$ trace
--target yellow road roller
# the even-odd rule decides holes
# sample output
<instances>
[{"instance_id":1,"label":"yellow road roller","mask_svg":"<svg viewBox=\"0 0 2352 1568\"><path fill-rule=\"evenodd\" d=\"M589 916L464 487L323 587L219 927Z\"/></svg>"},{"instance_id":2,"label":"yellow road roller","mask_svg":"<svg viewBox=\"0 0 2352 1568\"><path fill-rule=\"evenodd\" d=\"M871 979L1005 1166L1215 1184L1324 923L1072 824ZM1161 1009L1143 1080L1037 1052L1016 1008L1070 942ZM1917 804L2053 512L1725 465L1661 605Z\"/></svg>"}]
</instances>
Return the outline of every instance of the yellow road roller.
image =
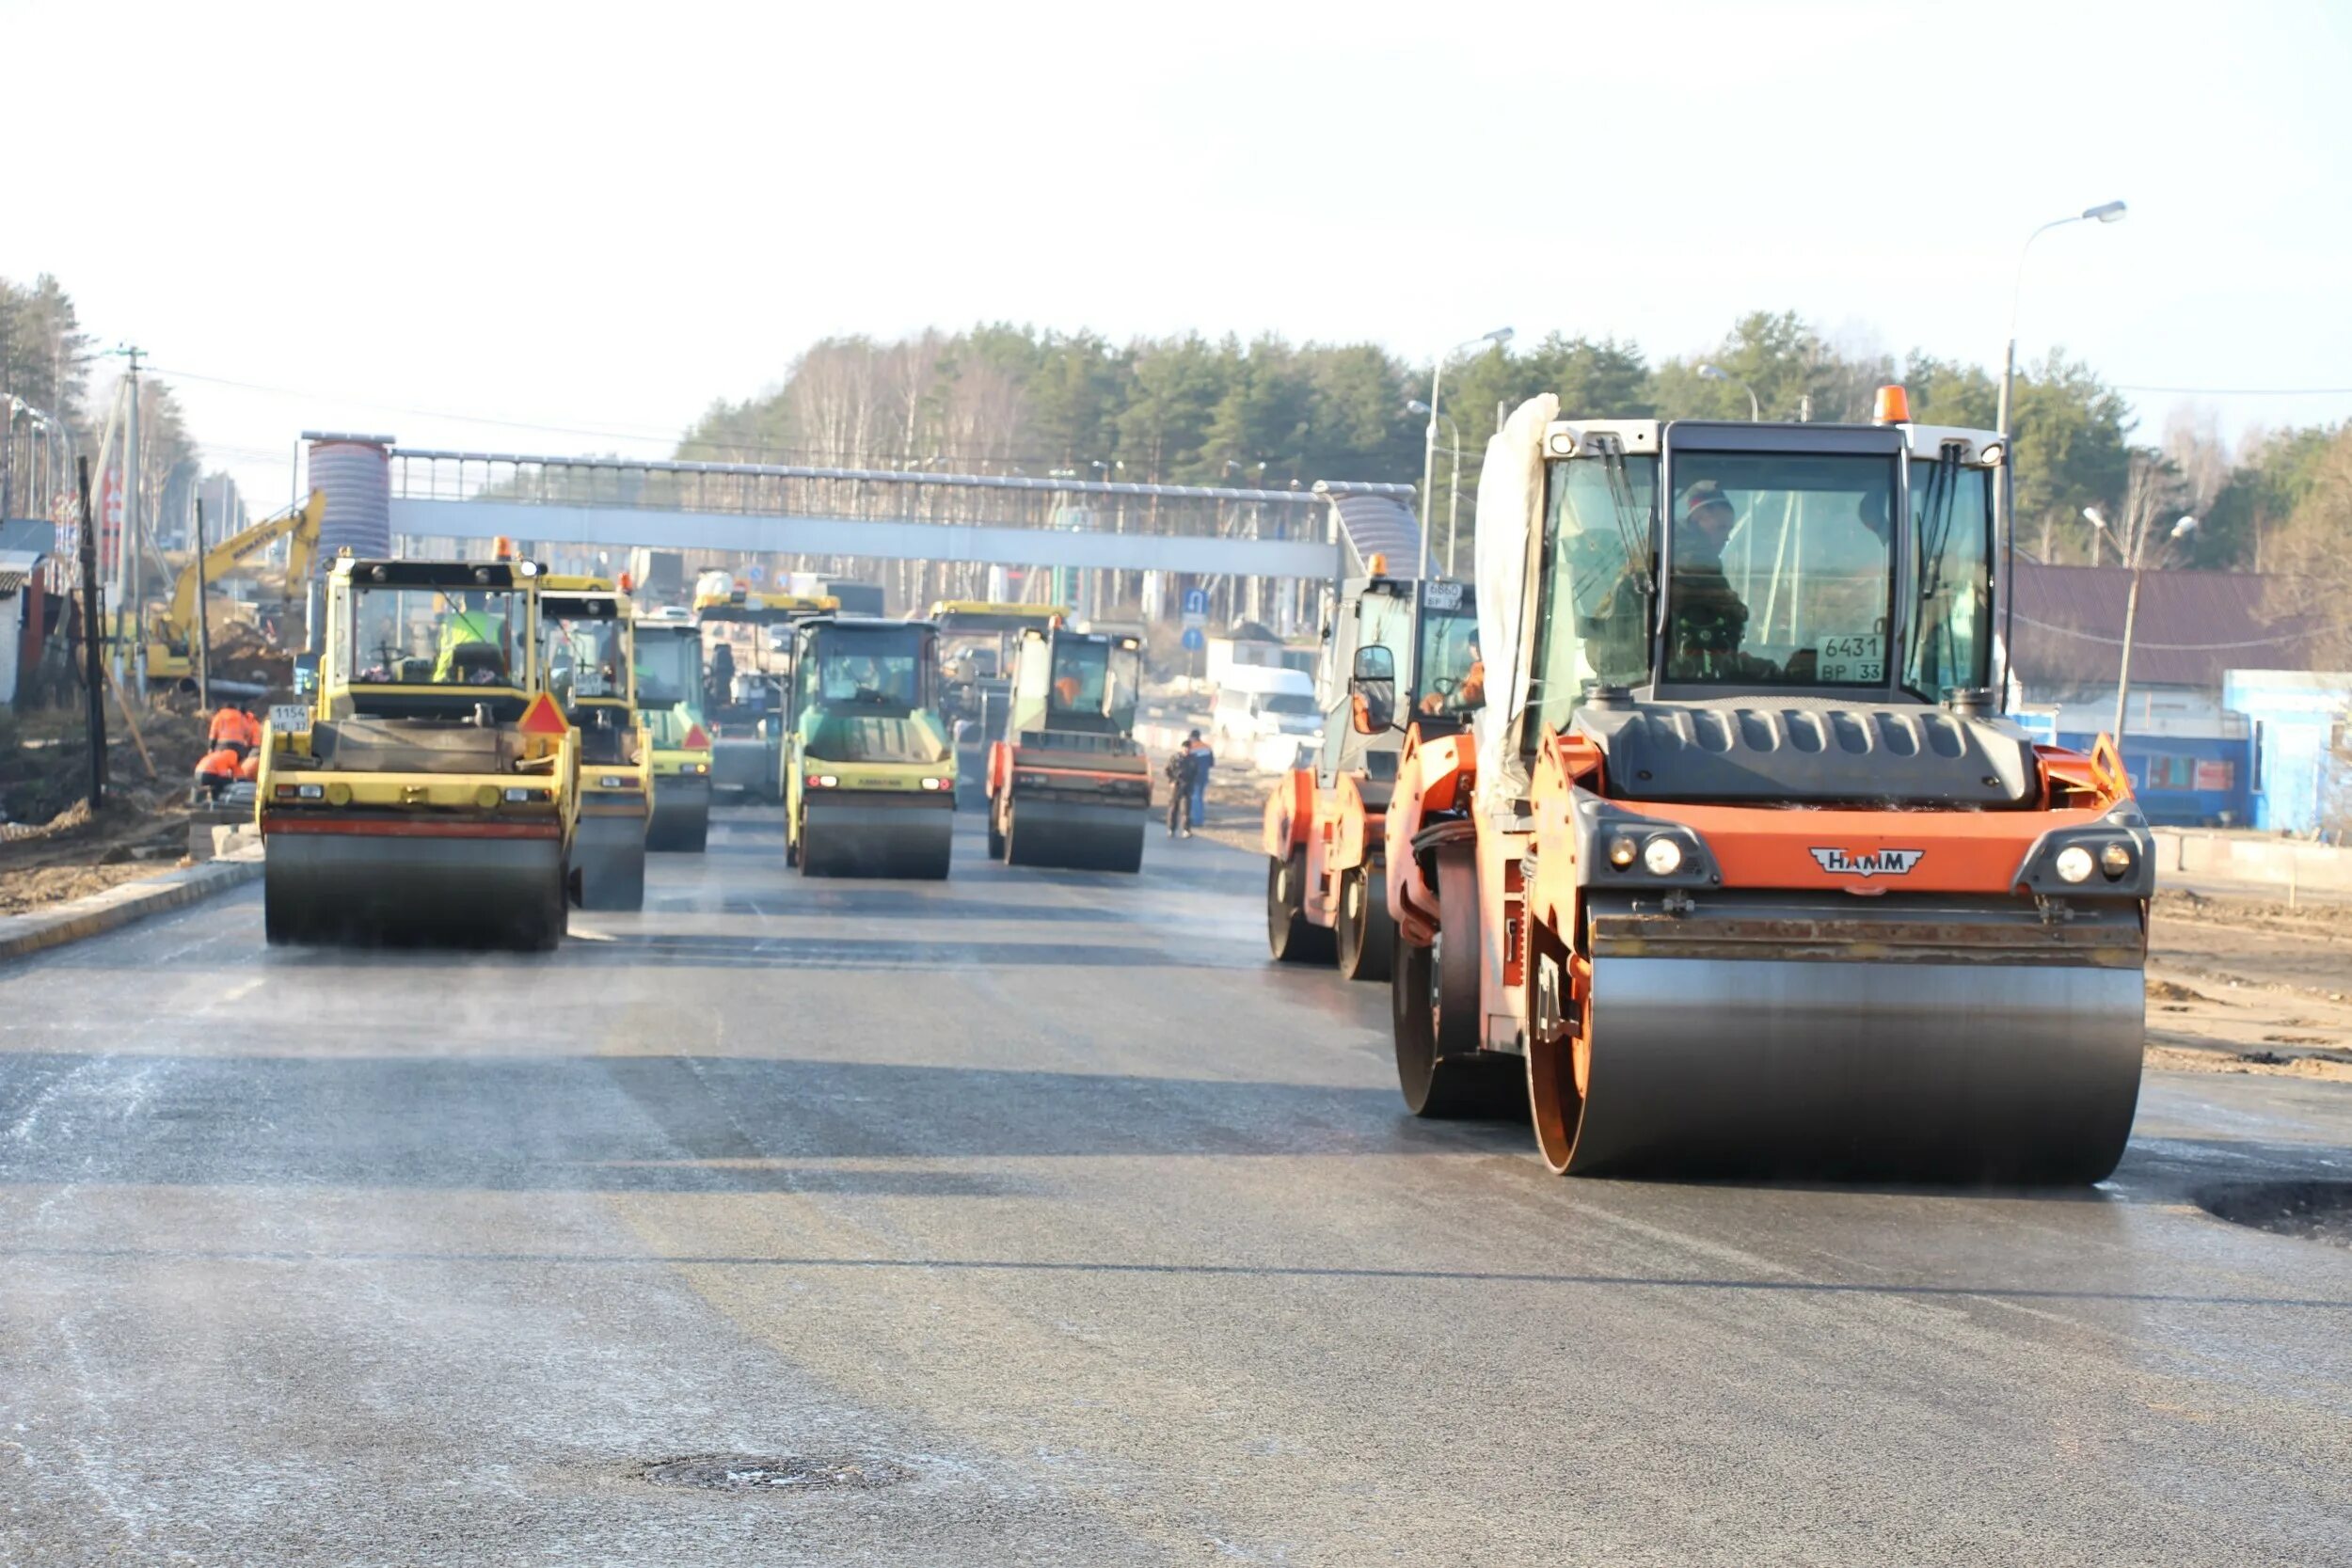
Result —
<instances>
[{"instance_id":1,"label":"yellow road roller","mask_svg":"<svg viewBox=\"0 0 2352 1568\"><path fill-rule=\"evenodd\" d=\"M637 711L652 741L653 807L645 846L651 851L702 852L706 847L711 799L712 743L704 722L702 629L691 611L678 608L637 611L634 622Z\"/></svg>"},{"instance_id":2,"label":"yellow road roller","mask_svg":"<svg viewBox=\"0 0 2352 1568\"><path fill-rule=\"evenodd\" d=\"M580 736L580 805L571 858L578 903L585 909L613 911L643 909L648 824L653 805L652 738L636 707L633 620L627 588L595 578L548 577L542 579L540 610L549 689Z\"/></svg>"},{"instance_id":3,"label":"yellow road roller","mask_svg":"<svg viewBox=\"0 0 2352 1568\"><path fill-rule=\"evenodd\" d=\"M265 846L265 932L269 942L369 942L551 949L564 934L578 797L579 736L548 690L539 652L539 572L527 559L477 562L337 558L326 574L325 627L313 703L271 708L257 781L257 819Z\"/></svg>"},{"instance_id":4,"label":"yellow road roller","mask_svg":"<svg viewBox=\"0 0 2352 1568\"><path fill-rule=\"evenodd\" d=\"M803 622L796 630L782 769L787 813L787 861L806 875L943 879L948 875L957 768L946 724L938 708L937 629L930 623L827 616Z\"/></svg>"}]
</instances>

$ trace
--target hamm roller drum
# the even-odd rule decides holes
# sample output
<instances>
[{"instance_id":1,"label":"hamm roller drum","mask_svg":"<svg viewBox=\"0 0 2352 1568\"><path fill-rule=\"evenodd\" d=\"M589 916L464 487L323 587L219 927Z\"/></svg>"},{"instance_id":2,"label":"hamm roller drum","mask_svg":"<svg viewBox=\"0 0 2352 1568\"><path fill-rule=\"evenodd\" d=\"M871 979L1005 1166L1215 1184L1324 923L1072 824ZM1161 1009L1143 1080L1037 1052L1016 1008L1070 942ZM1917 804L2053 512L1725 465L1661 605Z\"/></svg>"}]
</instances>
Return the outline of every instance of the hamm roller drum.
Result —
<instances>
[{"instance_id":1,"label":"hamm roller drum","mask_svg":"<svg viewBox=\"0 0 2352 1568\"><path fill-rule=\"evenodd\" d=\"M1670 957L1679 942L1599 942L1591 982L1588 1081L1568 1169L1576 1173L1817 1175L1937 1181L2091 1182L2110 1174L2123 1152L2137 1107L2144 1026L2144 982L2137 911L2082 911L2048 939L2062 950L2036 951L2045 929L2028 910L2023 919L1985 918L1974 931L1982 958L1953 950L1943 962L1905 961L1902 943L1830 958L1727 958L1724 949ZM1691 944L1709 945L1702 922Z\"/></svg>"},{"instance_id":2,"label":"hamm roller drum","mask_svg":"<svg viewBox=\"0 0 2352 1568\"><path fill-rule=\"evenodd\" d=\"M1005 855L1007 864L1134 873L1141 868L1147 815L1130 806L1016 797L1010 807Z\"/></svg>"},{"instance_id":3,"label":"hamm roller drum","mask_svg":"<svg viewBox=\"0 0 2352 1568\"><path fill-rule=\"evenodd\" d=\"M554 948L565 931L566 911L563 845L559 836L502 837L350 834L279 831L268 835L264 873L265 930L268 942L395 945L485 946L540 952Z\"/></svg>"},{"instance_id":4,"label":"hamm roller drum","mask_svg":"<svg viewBox=\"0 0 2352 1568\"><path fill-rule=\"evenodd\" d=\"M799 851L801 870L807 876L940 879L948 876L953 822L951 795L933 796L939 804L873 804L843 800L809 800L803 806Z\"/></svg>"}]
</instances>

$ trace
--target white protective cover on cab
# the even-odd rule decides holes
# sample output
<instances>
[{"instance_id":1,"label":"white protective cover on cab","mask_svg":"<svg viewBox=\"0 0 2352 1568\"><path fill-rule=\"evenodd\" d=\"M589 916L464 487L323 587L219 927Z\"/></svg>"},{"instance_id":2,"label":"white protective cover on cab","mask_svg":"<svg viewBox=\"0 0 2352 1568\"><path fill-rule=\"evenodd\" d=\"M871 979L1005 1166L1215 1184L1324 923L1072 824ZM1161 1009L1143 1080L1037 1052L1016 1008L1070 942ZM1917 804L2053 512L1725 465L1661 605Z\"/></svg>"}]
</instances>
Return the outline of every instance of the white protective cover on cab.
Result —
<instances>
[{"instance_id":1,"label":"white protective cover on cab","mask_svg":"<svg viewBox=\"0 0 2352 1568\"><path fill-rule=\"evenodd\" d=\"M1505 810L1520 792L1516 754L1507 743L1528 697L1533 641L1531 581L1539 555L1544 491L1544 439L1547 427L1558 418L1559 397L1547 392L1521 404L1489 442L1476 498L1475 574L1480 642L1486 672L1486 703L1473 718L1478 761L1480 807L1491 811Z\"/></svg>"}]
</instances>

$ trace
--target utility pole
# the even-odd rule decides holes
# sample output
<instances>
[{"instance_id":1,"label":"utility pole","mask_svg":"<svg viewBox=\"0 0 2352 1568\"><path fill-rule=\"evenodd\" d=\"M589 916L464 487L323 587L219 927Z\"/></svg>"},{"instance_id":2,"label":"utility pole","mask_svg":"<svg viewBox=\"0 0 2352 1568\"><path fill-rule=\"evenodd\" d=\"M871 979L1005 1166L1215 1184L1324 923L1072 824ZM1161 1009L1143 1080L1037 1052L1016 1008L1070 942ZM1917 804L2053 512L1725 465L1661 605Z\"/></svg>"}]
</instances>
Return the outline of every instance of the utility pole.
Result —
<instances>
[{"instance_id":1,"label":"utility pole","mask_svg":"<svg viewBox=\"0 0 2352 1568\"><path fill-rule=\"evenodd\" d=\"M101 641L102 594L98 578L96 541L97 522L90 504L90 466L87 456L77 458L77 477L81 523L78 551L83 592L83 620L85 645L85 695L89 762L88 802L93 815L103 806L106 759L106 742L103 705L104 672Z\"/></svg>"},{"instance_id":2,"label":"utility pole","mask_svg":"<svg viewBox=\"0 0 2352 1568\"><path fill-rule=\"evenodd\" d=\"M141 490L140 395L138 373L142 351L134 346L123 349L129 359L128 389L122 487L124 509L120 546L125 558L125 595L118 615L132 627L132 688L143 702L147 693L143 596L140 584Z\"/></svg>"},{"instance_id":3,"label":"utility pole","mask_svg":"<svg viewBox=\"0 0 2352 1568\"><path fill-rule=\"evenodd\" d=\"M208 597L205 568L206 550L203 504L200 495L195 499L195 534L193 568L196 579L196 645L199 710L209 715L212 710L209 683L209 647Z\"/></svg>"}]
</instances>

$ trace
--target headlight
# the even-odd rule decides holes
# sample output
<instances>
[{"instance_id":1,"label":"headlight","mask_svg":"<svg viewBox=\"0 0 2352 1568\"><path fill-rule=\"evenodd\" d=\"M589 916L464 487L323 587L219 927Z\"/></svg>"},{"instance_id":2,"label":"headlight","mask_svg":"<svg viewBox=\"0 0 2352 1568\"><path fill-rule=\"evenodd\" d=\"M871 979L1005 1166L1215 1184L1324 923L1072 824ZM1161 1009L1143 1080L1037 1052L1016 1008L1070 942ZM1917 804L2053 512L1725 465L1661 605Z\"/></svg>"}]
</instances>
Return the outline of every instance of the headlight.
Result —
<instances>
[{"instance_id":1,"label":"headlight","mask_svg":"<svg viewBox=\"0 0 2352 1568\"><path fill-rule=\"evenodd\" d=\"M1644 848L1642 857L1645 865L1651 874L1662 877L1673 875L1682 867L1683 852L1679 845L1670 837L1661 836L1650 839Z\"/></svg>"},{"instance_id":2,"label":"headlight","mask_svg":"<svg viewBox=\"0 0 2352 1568\"><path fill-rule=\"evenodd\" d=\"M2078 884L2088 879L2093 870L2093 859L2089 849L2079 845L2070 845L2059 851L2055 860L2055 870L2061 880L2071 884Z\"/></svg>"},{"instance_id":3,"label":"headlight","mask_svg":"<svg viewBox=\"0 0 2352 1568\"><path fill-rule=\"evenodd\" d=\"M830 773L812 776L808 781L814 787L830 788L838 786L838 777Z\"/></svg>"},{"instance_id":4,"label":"headlight","mask_svg":"<svg viewBox=\"0 0 2352 1568\"><path fill-rule=\"evenodd\" d=\"M604 775L599 778L599 787L607 789L617 789L623 787L623 781L620 776L612 775Z\"/></svg>"},{"instance_id":5,"label":"headlight","mask_svg":"<svg viewBox=\"0 0 2352 1568\"><path fill-rule=\"evenodd\" d=\"M509 803L526 803L532 799L532 791L524 787L509 786L503 792L503 800Z\"/></svg>"},{"instance_id":6,"label":"headlight","mask_svg":"<svg viewBox=\"0 0 2352 1568\"><path fill-rule=\"evenodd\" d=\"M296 790L297 798L305 800L318 800L324 797L324 787L315 784L305 784L297 786Z\"/></svg>"},{"instance_id":7,"label":"headlight","mask_svg":"<svg viewBox=\"0 0 2352 1568\"><path fill-rule=\"evenodd\" d=\"M2100 866L2106 877L2112 880L2120 880L2130 873L2135 863L2131 847L2122 842L2111 842L2103 847L2100 856Z\"/></svg>"},{"instance_id":8,"label":"headlight","mask_svg":"<svg viewBox=\"0 0 2352 1568\"><path fill-rule=\"evenodd\" d=\"M944 789L946 784L944 780L936 777L925 777L920 780L920 786L923 790L933 791Z\"/></svg>"},{"instance_id":9,"label":"headlight","mask_svg":"<svg viewBox=\"0 0 2352 1568\"><path fill-rule=\"evenodd\" d=\"M1629 836L1619 835L1612 838L1609 843L1607 852L1611 864L1621 869L1631 866L1640 852L1635 840Z\"/></svg>"}]
</instances>

